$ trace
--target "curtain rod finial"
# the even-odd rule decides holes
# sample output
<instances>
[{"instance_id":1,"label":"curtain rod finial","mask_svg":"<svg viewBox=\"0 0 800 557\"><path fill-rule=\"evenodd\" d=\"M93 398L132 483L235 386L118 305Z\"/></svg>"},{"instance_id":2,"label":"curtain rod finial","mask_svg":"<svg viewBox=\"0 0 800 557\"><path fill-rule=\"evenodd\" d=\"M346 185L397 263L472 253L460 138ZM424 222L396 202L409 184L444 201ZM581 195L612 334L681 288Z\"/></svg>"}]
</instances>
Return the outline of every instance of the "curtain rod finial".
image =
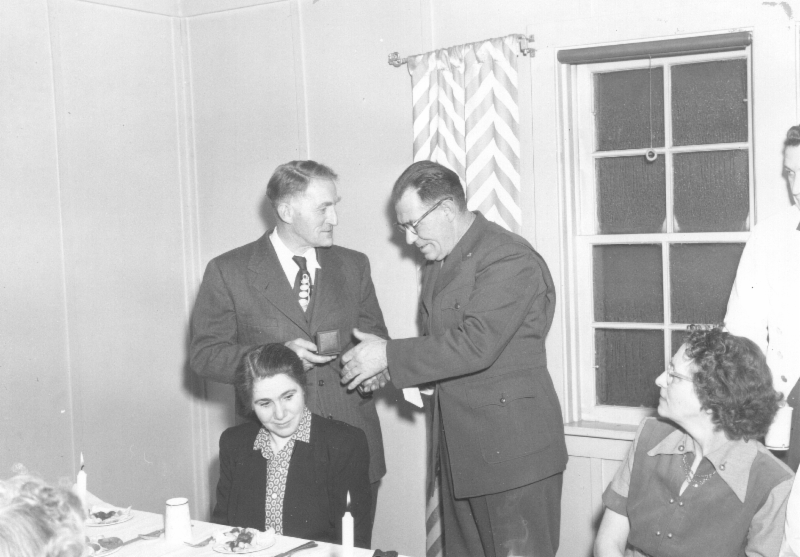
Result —
<instances>
[{"instance_id":1,"label":"curtain rod finial","mask_svg":"<svg viewBox=\"0 0 800 557\"><path fill-rule=\"evenodd\" d=\"M397 52L393 52L388 55L388 64L389 64L395 67L399 67L407 62L407 58L400 58L399 53Z\"/></svg>"},{"instance_id":2,"label":"curtain rod finial","mask_svg":"<svg viewBox=\"0 0 800 557\"><path fill-rule=\"evenodd\" d=\"M520 49L520 53L525 56L529 56L531 57L535 56L535 49L529 46L529 42L534 42L534 35L526 36L521 34L518 39Z\"/></svg>"}]
</instances>

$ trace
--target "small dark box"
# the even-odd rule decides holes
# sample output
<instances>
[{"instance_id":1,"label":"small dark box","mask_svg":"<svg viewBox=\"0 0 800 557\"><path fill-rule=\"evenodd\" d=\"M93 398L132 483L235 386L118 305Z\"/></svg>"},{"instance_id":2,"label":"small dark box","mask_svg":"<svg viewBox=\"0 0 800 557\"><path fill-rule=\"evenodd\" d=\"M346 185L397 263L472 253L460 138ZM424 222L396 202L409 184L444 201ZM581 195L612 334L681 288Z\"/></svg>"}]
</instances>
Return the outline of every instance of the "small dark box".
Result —
<instances>
[{"instance_id":1,"label":"small dark box","mask_svg":"<svg viewBox=\"0 0 800 557\"><path fill-rule=\"evenodd\" d=\"M341 353L339 330L330 330L328 331L323 331L317 332L316 336L317 354L320 355L331 355Z\"/></svg>"}]
</instances>

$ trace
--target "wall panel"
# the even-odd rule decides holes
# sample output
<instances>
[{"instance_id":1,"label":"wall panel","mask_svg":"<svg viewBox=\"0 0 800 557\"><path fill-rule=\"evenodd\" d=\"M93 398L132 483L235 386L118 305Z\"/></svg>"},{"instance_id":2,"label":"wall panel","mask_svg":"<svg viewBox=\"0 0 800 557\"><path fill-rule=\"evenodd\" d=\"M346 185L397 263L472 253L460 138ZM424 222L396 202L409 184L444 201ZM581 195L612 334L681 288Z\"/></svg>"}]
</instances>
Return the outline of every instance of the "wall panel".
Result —
<instances>
[{"instance_id":1,"label":"wall panel","mask_svg":"<svg viewBox=\"0 0 800 557\"><path fill-rule=\"evenodd\" d=\"M191 405L192 400L183 371L186 313L183 297L184 285L175 77L172 59L174 36L169 18L83 2L61 0L53 4L58 28L56 80L57 104L63 126L59 138L70 364L80 392L81 432L75 444L85 454L92 492L115 503L159 512L168 496L193 495Z\"/></svg>"}]
</instances>

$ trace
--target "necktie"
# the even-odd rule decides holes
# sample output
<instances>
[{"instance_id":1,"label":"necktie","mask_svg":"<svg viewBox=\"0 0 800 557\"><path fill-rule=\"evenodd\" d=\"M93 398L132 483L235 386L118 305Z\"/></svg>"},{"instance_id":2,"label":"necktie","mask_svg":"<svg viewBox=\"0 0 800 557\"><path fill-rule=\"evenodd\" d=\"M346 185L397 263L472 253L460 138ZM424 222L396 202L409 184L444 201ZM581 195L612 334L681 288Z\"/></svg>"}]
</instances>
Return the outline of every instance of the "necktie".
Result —
<instances>
[{"instance_id":1,"label":"necktie","mask_svg":"<svg viewBox=\"0 0 800 557\"><path fill-rule=\"evenodd\" d=\"M312 288L311 278L307 268L306 259L300 256L293 256L292 258L298 266L299 268L295 281L294 288L295 293L298 297L300 305L304 312L307 310L310 300Z\"/></svg>"}]
</instances>

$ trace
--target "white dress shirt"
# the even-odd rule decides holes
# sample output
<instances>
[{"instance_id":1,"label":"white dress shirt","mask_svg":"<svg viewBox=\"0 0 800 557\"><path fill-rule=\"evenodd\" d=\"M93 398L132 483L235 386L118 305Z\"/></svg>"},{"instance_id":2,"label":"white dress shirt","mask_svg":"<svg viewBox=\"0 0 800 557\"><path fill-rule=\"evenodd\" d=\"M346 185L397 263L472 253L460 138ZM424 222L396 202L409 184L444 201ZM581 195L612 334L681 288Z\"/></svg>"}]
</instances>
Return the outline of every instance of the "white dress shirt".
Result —
<instances>
[{"instance_id":1,"label":"white dress shirt","mask_svg":"<svg viewBox=\"0 0 800 557\"><path fill-rule=\"evenodd\" d=\"M728 304L725 324L731 333L750 338L765 352L773 377L775 388L787 396L800 378L800 233L797 229L800 218L800 209L796 206L790 206L755 227L742 255Z\"/></svg>"},{"instance_id":2,"label":"white dress shirt","mask_svg":"<svg viewBox=\"0 0 800 557\"><path fill-rule=\"evenodd\" d=\"M299 267L292 258L295 254L287 247L278 234L276 227L270 235L269 238L274 247L279 261L286 275L290 285L293 289ZM306 258L306 264L313 286L315 278L316 270L321 268L318 262L315 248L310 248L301 256Z\"/></svg>"}]
</instances>

